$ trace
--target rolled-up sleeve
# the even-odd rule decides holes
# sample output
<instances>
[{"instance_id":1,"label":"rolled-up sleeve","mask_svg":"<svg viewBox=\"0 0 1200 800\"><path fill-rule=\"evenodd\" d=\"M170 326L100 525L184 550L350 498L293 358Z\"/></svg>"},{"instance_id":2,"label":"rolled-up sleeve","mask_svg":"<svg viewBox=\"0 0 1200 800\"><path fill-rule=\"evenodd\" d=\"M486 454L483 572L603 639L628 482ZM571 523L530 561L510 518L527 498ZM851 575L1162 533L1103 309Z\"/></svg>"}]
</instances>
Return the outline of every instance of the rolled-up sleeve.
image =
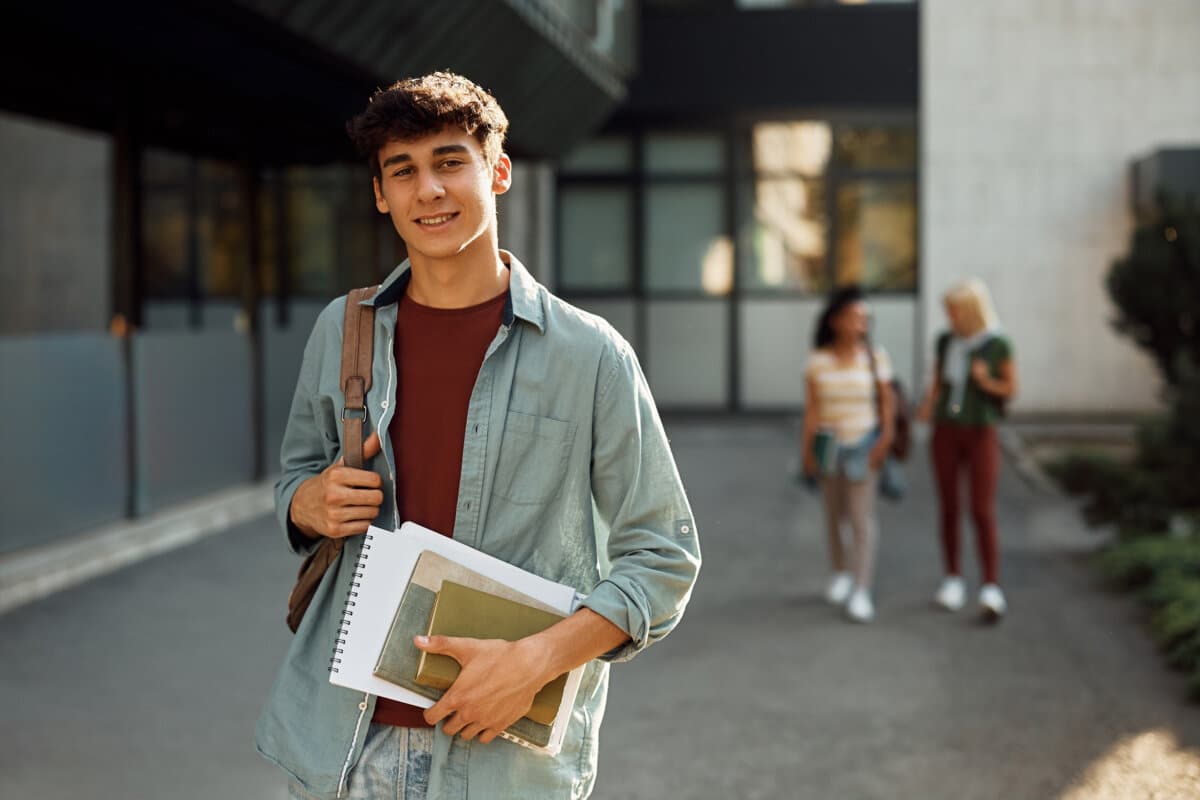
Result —
<instances>
[{"instance_id":1,"label":"rolled-up sleeve","mask_svg":"<svg viewBox=\"0 0 1200 800\"><path fill-rule=\"evenodd\" d=\"M595 405L591 483L597 510L609 529L607 555L612 568L582 603L630 635L630 642L602 657L611 661L625 661L669 634L680 620L693 589L701 563L699 543L692 512L664 430L648 386L634 353L625 342L617 343L602 361Z\"/></svg>"},{"instance_id":2,"label":"rolled-up sleeve","mask_svg":"<svg viewBox=\"0 0 1200 800\"><path fill-rule=\"evenodd\" d=\"M327 340L333 330L336 334L336 323L330 318L337 300L333 302L319 315L307 342L280 450L281 474L275 485L275 506L277 518L292 551L300 555L307 555L317 547L319 540L307 537L290 522L290 506L297 488L307 479L319 474L332 463L329 459L322 431L314 411L321 371L330 344Z\"/></svg>"}]
</instances>

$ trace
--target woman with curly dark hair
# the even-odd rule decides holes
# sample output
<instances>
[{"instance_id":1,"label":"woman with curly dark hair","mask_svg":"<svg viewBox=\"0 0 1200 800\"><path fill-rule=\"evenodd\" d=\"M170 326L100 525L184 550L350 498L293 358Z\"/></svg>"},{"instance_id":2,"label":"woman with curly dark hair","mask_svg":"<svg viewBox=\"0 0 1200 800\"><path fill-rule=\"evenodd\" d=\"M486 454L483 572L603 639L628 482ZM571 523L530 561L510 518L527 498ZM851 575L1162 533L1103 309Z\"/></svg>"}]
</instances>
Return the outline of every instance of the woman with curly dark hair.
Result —
<instances>
[{"instance_id":1,"label":"woman with curly dark hair","mask_svg":"<svg viewBox=\"0 0 1200 800\"><path fill-rule=\"evenodd\" d=\"M833 292L819 319L806 372L806 401L801 445L806 475L819 477L827 519L832 576L825 595L830 604L844 605L849 618L858 622L869 622L875 614L871 591L878 534L875 506L879 472L889 451L893 437L891 380L894 373L887 352L870 344L870 312L861 288L847 287ZM853 544L848 554L841 531L847 523L853 532Z\"/></svg>"}]
</instances>

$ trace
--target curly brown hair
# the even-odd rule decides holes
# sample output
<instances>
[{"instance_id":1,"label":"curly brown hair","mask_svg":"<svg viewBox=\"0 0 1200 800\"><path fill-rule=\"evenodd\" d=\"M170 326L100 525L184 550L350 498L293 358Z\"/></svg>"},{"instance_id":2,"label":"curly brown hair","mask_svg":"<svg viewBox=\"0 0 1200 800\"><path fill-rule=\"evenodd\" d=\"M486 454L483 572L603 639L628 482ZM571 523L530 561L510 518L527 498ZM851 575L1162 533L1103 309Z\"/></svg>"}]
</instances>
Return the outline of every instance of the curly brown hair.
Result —
<instances>
[{"instance_id":1,"label":"curly brown hair","mask_svg":"<svg viewBox=\"0 0 1200 800\"><path fill-rule=\"evenodd\" d=\"M451 126L461 128L477 139L490 165L496 163L503 149L508 120L495 98L485 90L465 77L448 71L439 71L424 76L404 79L374 93L366 109L347 123L346 129L357 150L368 161L373 177L382 177L377 152L390 142L413 140Z\"/></svg>"}]
</instances>

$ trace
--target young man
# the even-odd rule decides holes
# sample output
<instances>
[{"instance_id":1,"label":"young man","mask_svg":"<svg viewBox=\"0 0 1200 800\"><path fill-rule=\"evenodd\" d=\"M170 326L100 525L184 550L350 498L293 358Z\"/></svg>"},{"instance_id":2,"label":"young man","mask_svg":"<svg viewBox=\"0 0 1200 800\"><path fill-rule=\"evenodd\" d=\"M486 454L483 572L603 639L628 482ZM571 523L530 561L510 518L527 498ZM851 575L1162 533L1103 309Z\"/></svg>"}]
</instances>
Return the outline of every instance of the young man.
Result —
<instances>
[{"instance_id":1,"label":"young man","mask_svg":"<svg viewBox=\"0 0 1200 800\"><path fill-rule=\"evenodd\" d=\"M511 162L502 149L508 121L492 96L461 76L437 73L382 89L347 129L371 166L377 209L390 216L410 255L369 300L376 310L375 345L368 405L367 470L353 470L340 463L343 393L339 383L344 298L333 301L318 318L306 349L282 449L282 475L276 487L277 513L293 551L305 555L324 537L345 537L344 552L325 575L292 643L257 728L257 749L289 773L294 798L585 798L593 789L610 662L626 660L669 633L683 613L699 569L700 553L690 507L645 379L628 344L603 321L552 297L497 240L496 200L511 184ZM459 678L436 705L426 711L331 685L327 674L363 534L370 523L390 530L406 520L416 522L547 578L572 585L587 597L575 614L542 633L516 642L434 638L417 646L454 657L463 667ZM563 749L555 758L495 738L528 710L537 691L553 678L581 664L588 664Z\"/></svg>"}]
</instances>

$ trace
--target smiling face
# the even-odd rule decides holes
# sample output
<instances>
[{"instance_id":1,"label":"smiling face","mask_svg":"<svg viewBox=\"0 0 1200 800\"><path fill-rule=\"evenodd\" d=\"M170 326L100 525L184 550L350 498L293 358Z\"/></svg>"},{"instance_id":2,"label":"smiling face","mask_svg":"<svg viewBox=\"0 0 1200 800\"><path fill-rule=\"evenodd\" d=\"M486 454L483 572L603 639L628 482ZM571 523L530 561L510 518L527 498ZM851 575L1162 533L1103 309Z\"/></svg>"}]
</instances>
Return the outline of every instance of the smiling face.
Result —
<instances>
[{"instance_id":1,"label":"smiling face","mask_svg":"<svg viewBox=\"0 0 1200 800\"><path fill-rule=\"evenodd\" d=\"M847 304L830 320L830 324L838 338L844 341L856 341L864 339L869 333L871 318L870 311L866 303L861 300Z\"/></svg>"},{"instance_id":2,"label":"smiling face","mask_svg":"<svg viewBox=\"0 0 1200 800\"><path fill-rule=\"evenodd\" d=\"M489 163L477 139L462 129L449 127L418 139L392 141L380 148L377 155L382 175L374 181L377 209L390 216L397 232L405 242L412 262L451 260L475 248L496 248L496 195L506 193L511 183L511 161L502 153L494 163Z\"/></svg>"}]
</instances>

